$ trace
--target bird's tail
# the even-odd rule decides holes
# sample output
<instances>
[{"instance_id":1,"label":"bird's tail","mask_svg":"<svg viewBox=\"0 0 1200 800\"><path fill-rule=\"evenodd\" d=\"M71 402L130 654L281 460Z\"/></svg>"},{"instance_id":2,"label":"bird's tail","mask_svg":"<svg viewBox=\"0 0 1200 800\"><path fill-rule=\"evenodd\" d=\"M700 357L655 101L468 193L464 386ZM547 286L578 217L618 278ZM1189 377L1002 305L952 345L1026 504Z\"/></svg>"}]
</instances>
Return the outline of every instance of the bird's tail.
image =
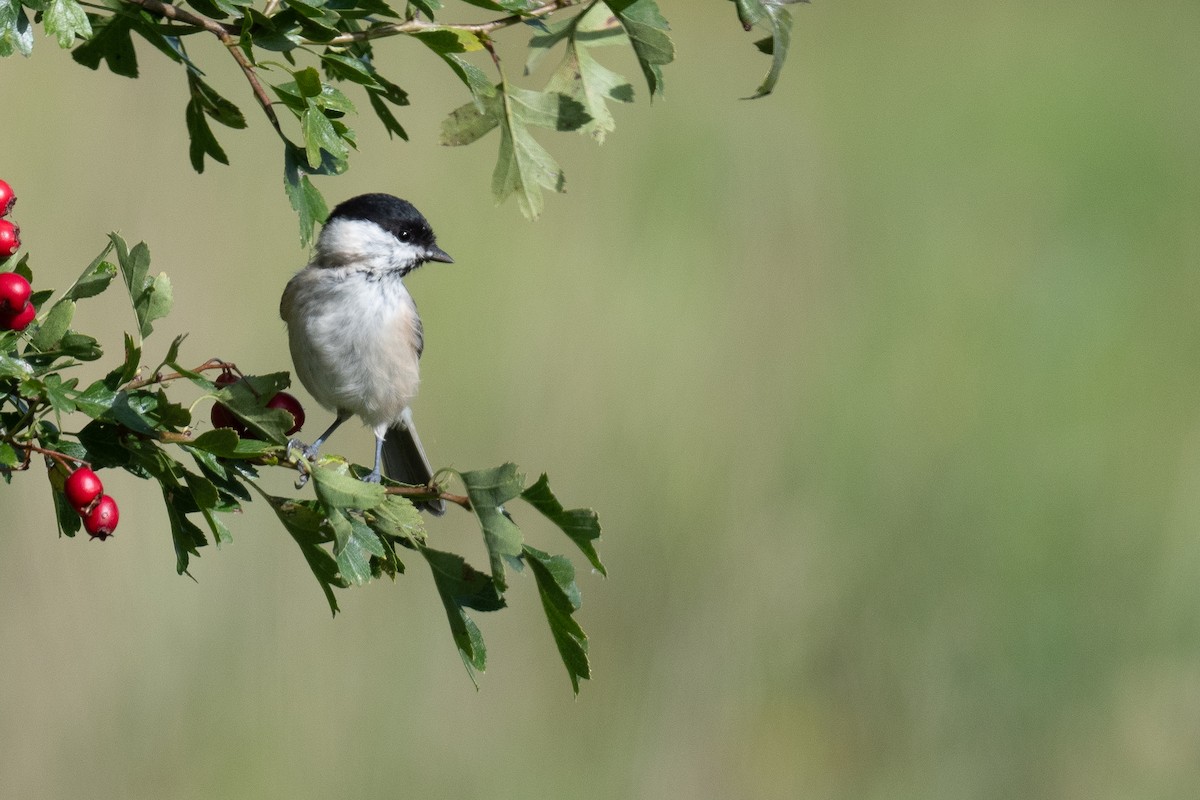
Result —
<instances>
[{"instance_id":1,"label":"bird's tail","mask_svg":"<svg viewBox=\"0 0 1200 800\"><path fill-rule=\"evenodd\" d=\"M431 482L433 475L432 468L413 424L410 411L406 408L402 421L387 431L382 449L382 457L384 470L388 477L405 484L414 485L424 485ZM440 517L445 511L445 503L441 499L430 501L414 501L415 507Z\"/></svg>"}]
</instances>

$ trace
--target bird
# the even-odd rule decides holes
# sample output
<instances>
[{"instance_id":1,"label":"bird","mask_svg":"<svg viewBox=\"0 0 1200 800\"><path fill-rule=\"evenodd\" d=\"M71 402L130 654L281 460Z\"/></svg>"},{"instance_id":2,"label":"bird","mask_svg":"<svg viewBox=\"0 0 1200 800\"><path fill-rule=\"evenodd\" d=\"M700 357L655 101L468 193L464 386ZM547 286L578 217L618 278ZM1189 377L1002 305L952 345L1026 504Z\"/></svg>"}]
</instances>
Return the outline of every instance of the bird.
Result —
<instances>
[{"instance_id":1,"label":"bird","mask_svg":"<svg viewBox=\"0 0 1200 800\"><path fill-rule=\"evenodd\" d=\"M343 422L357 415L375 434L375 466L363 480L380 483L381 471L394 480L411 485L429 485L434 474L413 423L411 406L419 385L419 362L424 349L424 331L417 307L402 279L427 262L453 263L451 256L441 249L427 220L410 202L382 192L354 196L334 207L322 226L311 261L289 280L281 297L280 314L287 327L290 353L300 382L320 405L336 415L332 425L309 447L297 442L308 460L316 459L320 448ZM417 501L416 506L437 516L445 512L442 500Z\"/></svg>"}]
</instances>

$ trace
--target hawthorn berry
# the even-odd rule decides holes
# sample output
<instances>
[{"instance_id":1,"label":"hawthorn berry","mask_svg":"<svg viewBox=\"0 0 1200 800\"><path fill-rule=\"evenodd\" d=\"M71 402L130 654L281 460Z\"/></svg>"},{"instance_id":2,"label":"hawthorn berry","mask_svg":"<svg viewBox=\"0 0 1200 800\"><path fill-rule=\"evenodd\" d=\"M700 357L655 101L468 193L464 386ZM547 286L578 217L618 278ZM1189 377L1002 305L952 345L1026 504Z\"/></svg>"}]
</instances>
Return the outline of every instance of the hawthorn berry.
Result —
<instances>
[{"instance_id":1,"label":"hawthorn berry","mask_svg":"<svg viewBox=\"0 0 1200 800\"><path fill-rule=\"evenodd\" d=\"M0 329L20 331L25 329L28 325L36 316L36 310L32 303L26 302L23 308L19 311L14 313L6 310L0 312Z\"/></svg>"},{"instance_id":2,"label":"hawthorn berry","mask_svg":"<svg viewBox=\"0 0 1200 800\"><path fill-rule=\"evenodd\" d=\"M286 392L278 392L266 404L267 408L287 410L293 418L294 423L284 434L289 436L301 430L305 421L305 412L300 402L293 396Z\"/></svg>"},{"instance_id":3,"label":"hawthorn berry","mask_svg":"<svg viewBox=\"0 0 1200 800\"><path fill-rule=\"evenodd\" d=\"M30 298L32 288L26 278L15 272L0 273L0 312L6 311L13 312L23 309Z\"/></svg>"},{"instance_id":4,"label":"hawthorn berry","mask_svg":"<svg viewBox=\"0 0 1200 800\"><path fill-rule=\"evenodd\" d=\"M225 406L218 402L213 405L210 414L210 419L214 428L226 428L234 430L238 436L244 438L248 436L250 432L247 426L243 423ZM222 372L214 381L215 385L220 389L233 384L240 380L228 369Z\"/></svg>"},{"instance_id":5,"label":"hawthorn berry","mask_svg":"<svg viewBox=\"0 0 1200 800\"><path fill-rule=\"evenodd\" d=\"M19 227L7 220L0 219L0 260L4 260L15 254L19 249L21 244Z\"/></svg>"},{"instance_id":6,"label":"hawthorn berry","mask_svg":"<svg viewBox=\"0 0 1200 800\"><path fill-rule=\"evenodd\" d=\"M92 539L97 538L102 541L113 535L119 520L119 509L114 499L108 495L102 495L91 509L84 517L84 527Z\"/></svg>"},{"instance_id":7,"label":"hawthorn berry","mask_svg":"<svg viewBox=\"0 0 1200 800\"><path fill-rule=\"evenodd\" d=\"M0 178L0 217L5 216L11 211L16 201L16 196L11 186L5 181Z\"/></svg>"},{"instance_id":8,"label":"hawthorn berry","mask_svg":"<svg viewBox=\"0 0 1200 800\"><path fill-rule=\"evenodd\" d=\"M103 485L94 471L87 467L81 467L70 474L67 478L64 485L64 494L74 509L82 513L99 497L103 494Z\"/></svg>"}]
</instances>

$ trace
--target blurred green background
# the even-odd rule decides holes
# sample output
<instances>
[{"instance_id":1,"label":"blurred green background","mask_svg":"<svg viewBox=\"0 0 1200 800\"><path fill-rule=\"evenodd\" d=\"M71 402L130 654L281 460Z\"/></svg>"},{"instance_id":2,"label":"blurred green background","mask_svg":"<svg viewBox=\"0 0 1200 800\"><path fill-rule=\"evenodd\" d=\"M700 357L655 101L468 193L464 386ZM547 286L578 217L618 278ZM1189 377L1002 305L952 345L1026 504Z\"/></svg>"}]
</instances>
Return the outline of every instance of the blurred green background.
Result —
<instances>
[{"instance_id":1,"label":"blurred green background","mask_svg":"<svg viewBox=\"0 0 1200 800\"><path fill-rule=\"evenodd\" d=\"M0 489L0 796L15 798L408 797L453 798L1193 798L1200 795L1200 271L1199 6L1195 3L822 3L797 7L793 53L776 96L745 103L767 67L725 1L662 0L680 52L666 72L667 99L650 105L631 59L605 55L636 82L639 103L617 109L618 129L601 149L574 135L538 134L567 170L570 189L533 225L488 194L497 137L457 150L435 144L441 117L467 98L417 43L387 42L384 71L412 92L406 145L363 118L350 173L320 184L330 200L383 189L415 200L458 263L424 269L409 281L426 321L427 347L416 417L436 463L471 469L513 460L531 473L548 471L563 502L599 510L609 580L579 568L595 675L574 702L529 577L516 583L508 612L479 616L491 662L477 694L463 672L429 577L417 563L400 581L345 593L335 620L296 548L259 503L231 524L236 542L193 563L197 583L176 576L162 502L131 475L103 476L124 509L119 536L107 544L56 538L47 482L31 473ZM182 72L143 47L141 81L84 71L40 34L33 59L0 63L0 172L21 195L16 212L41 286L65 286L102 246L109 229L146 242L175 285L176 310L149 343L152 356L186 330L185 363L221 355L256 373L291 368L276 302L288 274L306 261L281 186L280 148L214 41L192 45L217 84L246 109L251 130L219 133L235 166L193 175L187 162ZM78 322L117 352L131 315L115 294L82 305ZM445 548L478 554L471 521L453 513L429 526ZM333 441L348 456L370 458L370 434L352 427ZM535 545L569 553L569 543L527 518ZM525 34L507 34L514 63ZM313 407L309 434L328 421Z\"/></svg>"}]
</instances>

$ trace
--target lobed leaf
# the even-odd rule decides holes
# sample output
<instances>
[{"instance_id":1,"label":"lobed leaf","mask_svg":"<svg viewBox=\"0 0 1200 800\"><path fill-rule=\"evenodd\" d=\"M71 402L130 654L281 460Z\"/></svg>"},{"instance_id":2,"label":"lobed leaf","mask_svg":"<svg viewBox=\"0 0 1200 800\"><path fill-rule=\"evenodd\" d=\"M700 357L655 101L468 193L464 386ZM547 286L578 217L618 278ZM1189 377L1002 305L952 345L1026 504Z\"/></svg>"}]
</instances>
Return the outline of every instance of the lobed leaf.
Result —
<instances>
[{"instance_id":1,"label":"lobed leaf","mask_svg":"<svg viewBox=\"0 0 1200 800\"><path fill-rule=\"evenodd\" d=\"M537 482L524 490L521 497L555 524L575 543L601 575L607 576L607 571L602 563L593 543L598 540L601 534L600 526L596 512L590 509L579 509L565 510L550 488L547 474L543 473Z\"/></svg>"},{"instance_id":2,"label":"lobed leaf","mask_svg":"<svg viewBox=\"0 0 1200 800\"><path fill-rule=\"evenodd\" d=\"M553 556L526 545L523 549L523 554L534 575L548 623L563 662L568 672L575 694L579 694L579 679L590 679L590 667L588 659L588 643L586 635L572 615L580 608L581 598L575 579L574 567L564 556Z\"/></svg>"},{"instance_id":3,"label":"lobed leaf","mask_svg":"<svg viewBox=\"0 0 1200 800\"><path fill-rule=\"evenodd\" d=\"M92 36L92 29L86 13L76 0L48 0L43 12L43 23L47 33L57 38L60 47L66 49L73 47L76 37L87 39Z\"/></svg>"},{"instance_id":4,"label":"lobed leaf","mask_svg":"<svg viewBox=\"0 0 1200 800\"><path fill-rule=\"evenodd\" d=\"M522 494L523 476L518 472L515 464L508 463L496 468L460 473L473 509L483 530L485 545L488 550L492 573L492 579L500 593L507 588L504 566L504 557L516 557L521 554L522 534L503 508L503 504Z\"/></svg>"},{"instance_id":5,"label":"lobed leaf","mask_svg":"<svg viewBox=\"0 0 1200 800\"><path fill-rule=\"evenodd\" d=\"M603 0L625 30L648 84L651 97L664 94L661 66L674 61L674 45L667 32L669 27L654 0Z\"/></svg>"}]
</instances>

